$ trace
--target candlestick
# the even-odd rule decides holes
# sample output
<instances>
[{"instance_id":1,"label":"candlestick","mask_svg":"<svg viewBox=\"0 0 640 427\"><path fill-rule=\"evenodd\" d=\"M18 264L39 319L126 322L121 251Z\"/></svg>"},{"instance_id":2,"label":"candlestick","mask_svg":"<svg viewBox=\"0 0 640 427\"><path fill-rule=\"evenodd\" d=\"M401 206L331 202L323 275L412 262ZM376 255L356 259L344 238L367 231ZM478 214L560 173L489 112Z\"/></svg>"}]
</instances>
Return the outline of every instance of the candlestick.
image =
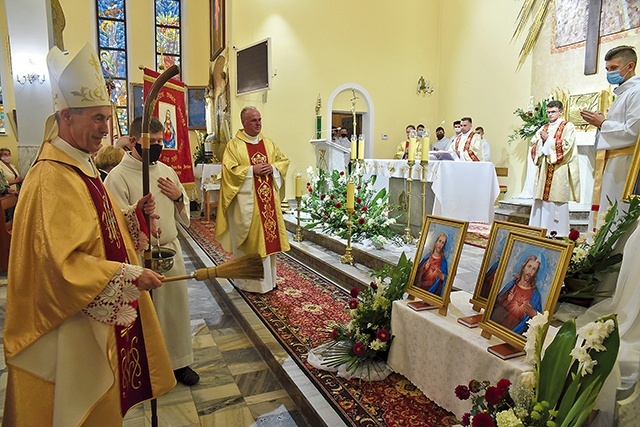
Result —
<instances>
[{"instance_id":1,"label":"candlestick","mask_svg":"<svg viewBox=\"0 0 640 427\"><path fill-rule=\"evenodd\" d=\"M296 232L293 238L294 242L301 242L303 239L301 232L300 218L301 206L301 196L296 196L297 206L296 211L297 209L297 223Z\"/></svg>"},{"instance_id":2,"label":"candlestick","mask_svg":"<svg viewBox=\"0 0 640 427\"><path fill-rule=\"evenodd\" d=\"M354 195L355 185L351 178L350 177L350 181L347 184L347 193L346 206L347 210L351 209L352 211L354 208L354 199L355 199Z\"/></svg>"},{"instance_id":3,"label":"candlestick","mask_svg":"<svg viewBox=\"0 0 640 427\"><path fill-rule=\"evenodd\" d=\"M358 160L364 160L364 152L365 144L364 135L360 135L357 144Z\"/></svg>"},{"instance_id":4,"label":"candlestick","mask_svg":"<svg viewBox=\"0 0 640 427\"><path fill-rule=\"evenodd\" d=\"M421 234L426 220L425 211L426 189L426 172L428 160L422 159L420 163L422 168L421 173L422 195L422 202L421 217L422 219L419 236L418 240L416 241L416 245L419 245L419 241L421 240Z\"/></svg>"},{"instance_id":5,"label":"candlestick","mask_svg":"<svg viewBox=\"0 0 640 427\"><path fill-rule=\"evenodd\" d=\"M351 220L351 217L354 211L353 209L347 209L348 218L347 221L347 246L345 250L345 254L340 258L340 263L346 263L353 266L353 261L351 243L351 230L353 223Z\"/></svg>"},{"instance_id":6,"label":"candlestick","mask_svg":"<svg viewBox=\"0 0 640 427\"><path fill-rule=\"evenodd\" d=\"M421 165L424 160L424 162L428 161L429 155L429 141L428 136L424 136L422 140L421 153Z\"/></svg>"},{"instance_id":7,"label":"candlestick","mask_svg":"<svg viewBox=\"0 0 640 427\"><path fill-rule=\"evenodd\" d=\"M296 198L301 198L302 196L302 189L301 176L297 175L295 178L295 182Z\"/></svg>"},{"instance_id":8,"label":"candlestick","mask_svg":"<svg viewBox=\"0 0 640 427\"><path fill-rule=\"evenodd\" d=\"M416 131L412 130L409 135L409 140L408 155L407 157L409 161L414 161L415 159L416 138Z\"/></svg>"},{"instance_id":9,"label":"candlestick","mask_svg":"<svg viewBox=\"0 0 640 427\"><path fill-rule=\"evenodd\" d=\"M410 220L411 216L411 201L412 193L411 195L412 179L412 170L415 163L414 159L409 159L408 162L409 170L409 174L407 180L407 224L406 224L404 240L407 245L411 244L413 242L413 238L411 235L411 224Z\"/></svg>"},{"instance_id":10,"label":"candlestick","mask_svg":"<svg viewBox=\"0 0 640 427\"><path fill-rule=\"evenodd\" d=\"M350 159L352 160L356 160L357 152L357 142L355 134L351 136L351 148Z\"/></svg>"}]
</instances>

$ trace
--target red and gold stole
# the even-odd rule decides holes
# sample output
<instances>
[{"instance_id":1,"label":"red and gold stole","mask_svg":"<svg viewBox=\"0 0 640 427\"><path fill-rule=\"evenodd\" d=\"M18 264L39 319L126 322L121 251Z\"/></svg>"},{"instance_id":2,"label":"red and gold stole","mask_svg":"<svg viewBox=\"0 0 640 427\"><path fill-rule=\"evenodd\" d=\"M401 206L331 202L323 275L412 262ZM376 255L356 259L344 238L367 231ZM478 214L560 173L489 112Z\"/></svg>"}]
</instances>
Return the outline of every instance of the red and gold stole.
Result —
<instances>
[{"instance_id":1,"label":"red and gold stole","mask_svg":"<svg viewBox=\"0 0 640 427\"><path fill-rule=\"evenodd\" d=\"M135 300L132 304L138 315L135 321L127 326L114 326L115 330L119 369L121 410L123 415L133 406L152 397L151 382L147 357L139 309ZM113 212L113 208L107 195L106 190L99 176L95 178L89 178L81 172L77 171L87 186L100 219L100 225L104 242L107 260L129 263L124 241Z\"/></svg>"},{"instance_id":2,"label":"red and gold stole","mask_svg":"<svg viewBox=\"0 0 640 427\"><path fill-rule=\"evenodd\" d=\"M563 121L558 127L554 135L555 149L557 159L555 164L547 164L547 168L543 193L542 200L547 201L549 200L550 191L554 173L557 165L562 162L564 156L564 152L562 148L562 134L567 122ZM548 123L544 125L544 130L548 131L549 124Z\"/></svg>"},{"instance_id":3,"label":"red and gold stole","mask_svg":"<svg viewBox=\"0 0 640 427\"><path fill-rule=\"evenodd\" d=\"M473 161L480 161L480 159L478 158L473 150L470 150L471 143L476 132L472 131L465 142L463 152L468 152L470 157Z\"/></svg>"},{"instance_id":4,"label":"red and gold stole","mask_svg":"<svg viewBox=\"0 0 640 427\"><path fill-rule=\"evenodd\" d=\"M267 256L281 251L276 206L277 201L274 197L274 180L272 174L258 176L254 175L254 183L255 193L264 235ZM256 144L246 143L251 165L269 163L263 139Z\"/></svg>"}]
</instances>

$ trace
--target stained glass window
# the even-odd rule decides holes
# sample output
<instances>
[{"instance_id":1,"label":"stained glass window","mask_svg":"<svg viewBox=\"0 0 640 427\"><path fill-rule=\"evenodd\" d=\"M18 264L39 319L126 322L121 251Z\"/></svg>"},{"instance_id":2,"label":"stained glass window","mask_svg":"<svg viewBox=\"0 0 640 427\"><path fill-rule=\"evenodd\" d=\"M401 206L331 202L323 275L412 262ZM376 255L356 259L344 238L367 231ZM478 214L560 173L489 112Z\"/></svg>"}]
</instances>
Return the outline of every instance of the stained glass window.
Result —
<instances>
[{"instance_id":1,"label":"stained glass window","mask_svg":"<svg viewBox=\"0 0 640 427\"><path fill-rule=\"evenodd\" d=\"M127 87L128 77L127 73L126 28L125 0L97 0L98 39L99 43L98 48L103 72L112 101L116 107L116 112L120 129L123 134L127 134Z\"/></svg>"},{"instance_id":2,"label":"stained glass window","mask_svg":"<svg viewBox=\"0 0 640 427\"><path fill-rule=\"evenodd\" d=\"M180 0L155 0L156 48L156 65L157 69L167 68L173 64L180 65L181 61L181 9Z\"/></svg>"}]
</instances>

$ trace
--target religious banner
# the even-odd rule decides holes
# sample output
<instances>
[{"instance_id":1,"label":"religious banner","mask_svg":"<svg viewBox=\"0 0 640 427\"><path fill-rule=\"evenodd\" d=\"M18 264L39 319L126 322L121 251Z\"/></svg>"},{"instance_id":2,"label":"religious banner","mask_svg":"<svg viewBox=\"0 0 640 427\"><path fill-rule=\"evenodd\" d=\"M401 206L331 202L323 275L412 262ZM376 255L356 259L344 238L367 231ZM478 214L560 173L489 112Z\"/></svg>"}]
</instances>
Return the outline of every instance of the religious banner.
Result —
<instances>
[{"instance_id":1,"label":"religious banner","mask_svg":"<svg viewBox=\"0 0 640 427\"><path fill-rule=\"evenodd\" d=\"M164 124L163 139L163 148L160 161L172 167L176 172L181 182L187 191L191 199L195 199L195 187L193 166L188 131L187 117L185 105L185 87L184 83L175 78L171 78L162 88L159 93L153 116L158 118ZM144 85L143 92L146 97L155 79L159 76L159 72L144 68Z\"/></svg>"}]
</instances>

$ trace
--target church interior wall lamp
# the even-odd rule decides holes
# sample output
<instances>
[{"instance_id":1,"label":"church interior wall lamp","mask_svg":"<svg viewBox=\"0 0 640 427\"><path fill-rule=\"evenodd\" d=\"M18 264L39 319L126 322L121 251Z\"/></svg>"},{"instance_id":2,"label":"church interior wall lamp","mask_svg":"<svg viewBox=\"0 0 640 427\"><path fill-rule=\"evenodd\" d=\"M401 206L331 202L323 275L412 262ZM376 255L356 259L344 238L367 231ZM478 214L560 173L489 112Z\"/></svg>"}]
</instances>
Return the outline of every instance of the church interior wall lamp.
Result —
<instances>
[{"instance_id":1,"label":"church interior wall lamp","mask_svg":"<svg viewBox=\"0 0 640 427\"><path fill-rule=\"evenodd\" d=\"M37 82L41 84L45 82L45 74L39 74L36 66L32 59L29 59L27 64L24 68L24 74L16 74L16 79L19 84L24 85L28 82L30 84Z\"/></svg>"},{"instance_id":2,"label":"church interior wall lamp","mask_svg":"<svg viewBox=\"0 0 640 427\"><path fill-rule=\"evenodd\" d=\"M434 87L431 83L431 82L427 80L426 81L422 75L418 80L417 85L417 94L424 94L431 95L434 91Z\"/></svg>"}]
</instances>

